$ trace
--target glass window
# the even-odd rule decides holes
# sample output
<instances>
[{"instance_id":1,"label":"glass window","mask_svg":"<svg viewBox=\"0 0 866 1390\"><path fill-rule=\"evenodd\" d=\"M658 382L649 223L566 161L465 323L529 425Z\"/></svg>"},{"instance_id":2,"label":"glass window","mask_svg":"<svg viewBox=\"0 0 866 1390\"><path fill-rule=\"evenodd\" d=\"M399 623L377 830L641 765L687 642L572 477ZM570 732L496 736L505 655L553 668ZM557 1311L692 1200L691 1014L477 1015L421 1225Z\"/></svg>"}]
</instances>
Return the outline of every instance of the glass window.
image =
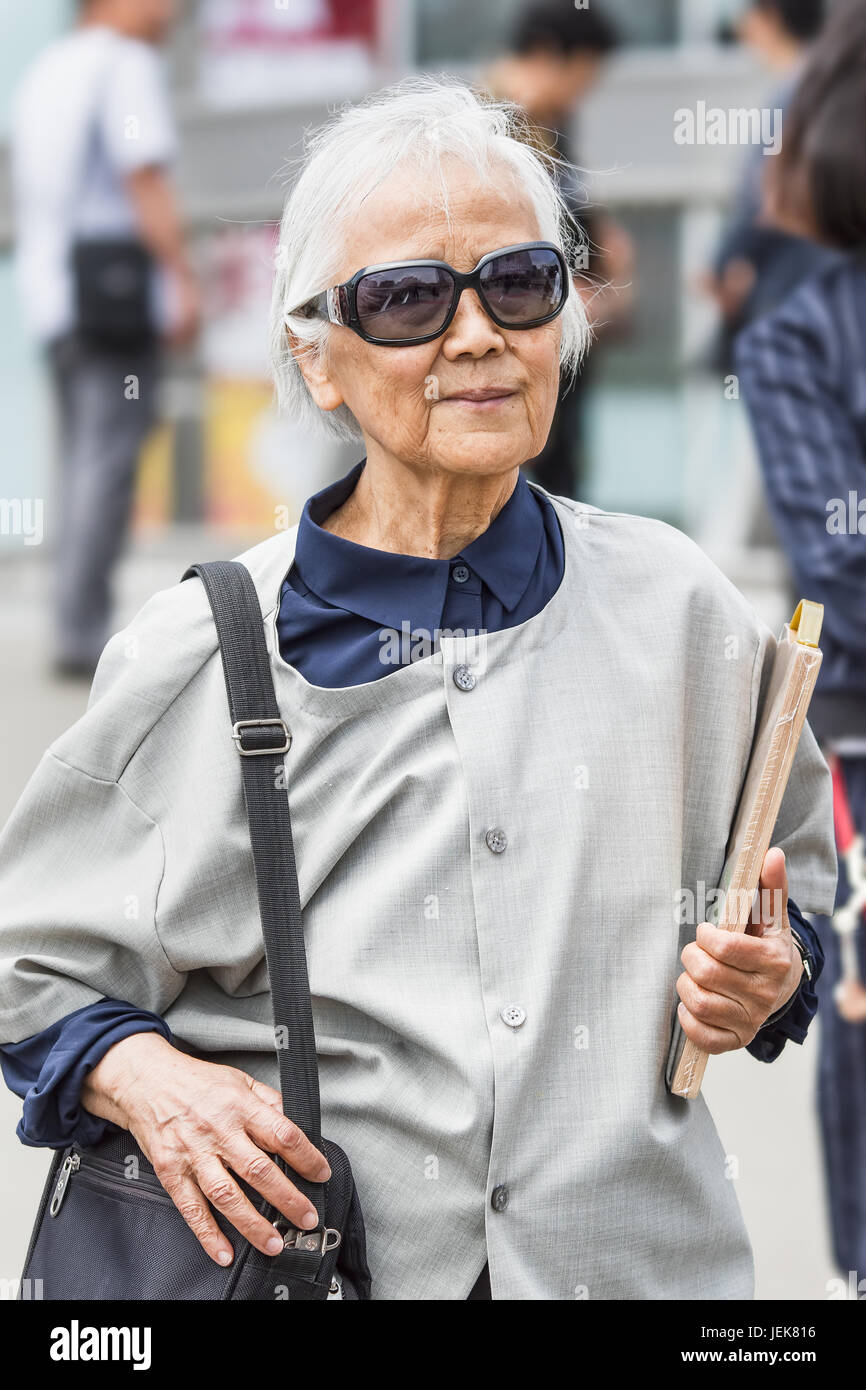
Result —
<instances>
[{"instance_id":1,"label":"glass window","mask_svg":"<svg viewBox=\"0 0 866 1390\"><path fill-rule=\"evenodd\" d=\"M641 384L674 384L681 376L680 321L680 210L678 206L644 207L613 207L607 212L630 237L635 255L633 278L635 291L628 329L600 336L598 345L599 371L607 384L622 386Z\"/></svg>"},{"instance_id":2,"label":"glass window","mask_svg":"<svg viewBox=\"0 0 866 1390\"><path fill-rule=\"evenodd\" d=\"M472 0L471 6L464 0L417 0L417 62L422 67L443 62L471 62L490 59L505 47L514 19L521 7L521 0ZM679 0L622 0L592 0L616 25L625 44L640 45L663 45L675 42L678 34Z\"/></svg>"},{"instance_id":3,"label":"glass window","mask_svg":"<svg viewBox=\"0 0 866 1390\"><path fill-rule=\"evenodd\" d=\"M631 239L635 256L633 280L636 291L627 327L601 334L590 354L586 449L586 476L582 483L583 499L608 510L636 511L680 525L683 515L683 420L681 348L681 213L678 206L626 206L609 209L610 214Z\"/></svg>"}]
</instances>

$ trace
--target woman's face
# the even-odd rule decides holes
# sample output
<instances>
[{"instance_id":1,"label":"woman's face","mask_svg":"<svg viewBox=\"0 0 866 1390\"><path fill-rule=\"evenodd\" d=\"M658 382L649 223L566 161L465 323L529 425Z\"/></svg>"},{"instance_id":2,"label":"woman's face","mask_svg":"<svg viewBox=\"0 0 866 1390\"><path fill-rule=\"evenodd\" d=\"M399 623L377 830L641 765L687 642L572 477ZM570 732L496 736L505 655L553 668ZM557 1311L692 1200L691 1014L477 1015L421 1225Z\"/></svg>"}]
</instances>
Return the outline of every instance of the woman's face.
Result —
<instances>
[{"instance_id":1,"label":"woman's face","mask_svg":"<svg viewBox=\"0 0 866 1390\"><path fill-rule=\"evenodd\" d=\"M368 455L381 454L422 471L492 474L505 473L542 451L557 400L561 325L559 319L531 330L500 329L484 310L474 290L465 290L451 324L442 336L421 346L391 347L368 344L346 326L332 326L325 356L318 364L304 364L304 372L316 402L324 410L347 404L364 432ZM506 169L496 182L481 182L463 165L453 160L446 168L452 219L415 194L413 179L397 169L364 200L352 226L338 278L345 281L365 265L418 258L438 258L467 273L486 252L542 237L531 207ZM503 396L481 403L459 398L462 391L500 388Z\"/></svg>"}]
</instances>

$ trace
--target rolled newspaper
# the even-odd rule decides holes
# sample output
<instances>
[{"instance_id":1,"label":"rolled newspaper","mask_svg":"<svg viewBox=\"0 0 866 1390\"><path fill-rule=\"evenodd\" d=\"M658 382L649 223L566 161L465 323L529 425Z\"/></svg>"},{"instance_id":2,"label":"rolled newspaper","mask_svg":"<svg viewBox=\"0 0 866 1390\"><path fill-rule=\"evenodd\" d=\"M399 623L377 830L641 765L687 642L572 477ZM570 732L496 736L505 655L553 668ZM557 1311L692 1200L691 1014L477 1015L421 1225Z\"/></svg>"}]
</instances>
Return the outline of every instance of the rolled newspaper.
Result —
<instances>
[{"instance_id":1,"label":"rolled newspaper","mask_svg":"<svg viewBox=\"0 0 866 1390\"><path fill-rule=\"evenodd\" d=\"M717 926L728 931L744 932L750 922L764 857L767 853L822 660L818 646L823 618L823 605L802 600L789 624L782 630L773 659L772 672L729 841L728 851L716 898L724 894ZM665 1078L672 1093L688 1099L698 1096L709 1055L688 1038L677 1019L668 1058Z\"/></svg>"}]
</instances>

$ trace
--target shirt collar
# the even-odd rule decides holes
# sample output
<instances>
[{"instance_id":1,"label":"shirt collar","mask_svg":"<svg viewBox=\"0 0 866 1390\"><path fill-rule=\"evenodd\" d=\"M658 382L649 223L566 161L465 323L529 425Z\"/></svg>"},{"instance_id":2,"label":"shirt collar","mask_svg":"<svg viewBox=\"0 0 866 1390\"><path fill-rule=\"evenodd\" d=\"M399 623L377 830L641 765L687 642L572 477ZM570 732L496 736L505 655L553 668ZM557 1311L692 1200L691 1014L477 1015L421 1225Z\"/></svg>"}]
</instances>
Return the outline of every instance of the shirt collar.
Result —
<instances>
[{"instance_id":1,"label":"shirt collar","mask_svg":"<svg viewBox=\"0 0 866 1390\"><path fill-rule=\"evenodd\" d=\"M413 629L436 630L441 624L451 566L459 558L475 572L509 613L515 608L526 591L538 561L545 534L541 509L521 471L511 496L487 529L450 559L432 559L399 554L363 546L325 530L320 523L350 496L367 461L365 457L344 477L307 500L299 522L294 561L302 581L319 599L398 631L407 619Z\"/></svg>"}]
</instances>

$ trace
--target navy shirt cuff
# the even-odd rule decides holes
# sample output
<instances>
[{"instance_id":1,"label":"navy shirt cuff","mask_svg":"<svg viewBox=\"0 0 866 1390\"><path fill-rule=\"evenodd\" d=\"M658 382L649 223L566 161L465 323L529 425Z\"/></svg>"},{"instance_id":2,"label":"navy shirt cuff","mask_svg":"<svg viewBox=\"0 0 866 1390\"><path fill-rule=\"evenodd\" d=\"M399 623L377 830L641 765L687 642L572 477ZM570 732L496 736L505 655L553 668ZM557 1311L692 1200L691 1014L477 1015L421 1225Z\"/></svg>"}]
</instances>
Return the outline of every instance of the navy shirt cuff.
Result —
<instances>
[{"instance_id":1,"label":"navy shirt cuff","mask_svg":"<svg viewBox=\"0 0 866 1390\"><path fill-rule=\"evenodd\" d=\"M158 1031L171 1043L173 1035L162 1017L124 1001L106 999L79 1009L32 1037L0 1048L0 1069L9 1088L24 1099L23 1114L15 1132L23 1144L35 1147L63 1148L74 1142L84 1147L97 1143L108 1132L118 1133L120 1127L83 1109L79 1096L87 1074L118 1041L139 1032Z\"/></svg>"},{"instance_id":2,"label":"navy shirt cuff","mask_svg":"<svg viewBox=\"0 0 866 1390\"><path fill-rule=\"evenodd\" d=\"M807 951L812 965L813 979L809 980L804 970L800 985L787 1003L767 1020L746 1049L757 1061L772 1062L778 1057L789 1039L799 1044L804 1042L810 1024L818 1009L818 997L814 986L824 966L824 953L817 932L805 919L794 902L789 899L788 912L792 932L799 937Z\"/></svg>"}]
</instances>

